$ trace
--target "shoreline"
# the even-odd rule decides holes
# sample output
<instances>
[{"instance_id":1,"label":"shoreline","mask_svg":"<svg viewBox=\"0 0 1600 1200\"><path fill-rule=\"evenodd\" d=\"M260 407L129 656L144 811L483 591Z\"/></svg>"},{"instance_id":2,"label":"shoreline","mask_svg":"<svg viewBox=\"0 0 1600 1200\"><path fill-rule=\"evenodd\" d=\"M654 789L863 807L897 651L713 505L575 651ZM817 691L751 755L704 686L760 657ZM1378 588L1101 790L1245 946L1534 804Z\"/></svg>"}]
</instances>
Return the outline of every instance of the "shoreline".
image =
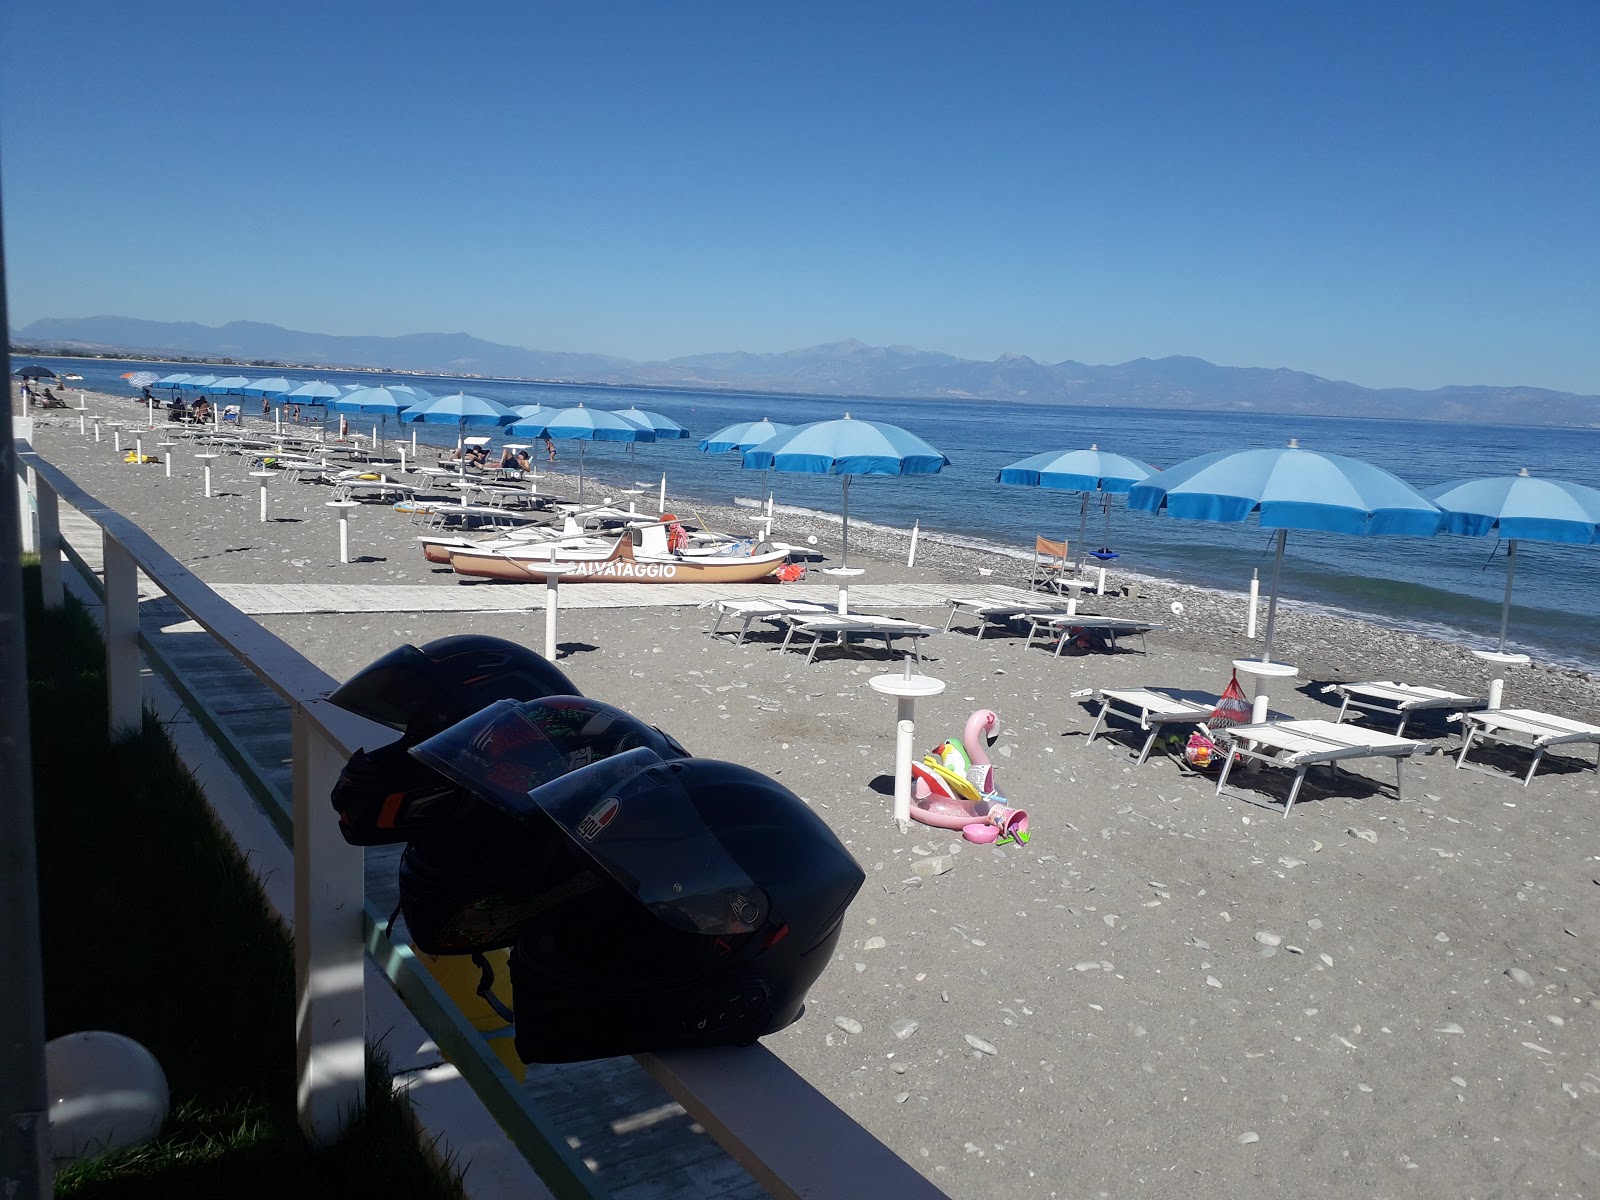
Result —
<instances>
[{"instance_id":1,"label":"shoreline","mask_svg":"<svg viewBox=\"0 0 1600 1200\"><path fill-rule=\"evenodd\" d=\"M917 708L917 749L957 735L975 707L1000 713L1001 735L990 749L1003 795L1031 814L1027 846L980 846L923 824L902 835L889 818L895 706L866 683L900 665L877 649L827 650L810 665L758 629L742 647L706 636L715 615L692 607L563 609L560 666L585 693L637 713L703 756L742 762L792 789L828 822L868 874L833 961L811 992L805 1018L764 1044L957 1200L1038 1200L1103 1193L1178 1200L1202 1191L1265 1200L1308 1190L1334 1197L1589 1194L1600 1175L1600 922L1593 899L1600 866L1600 784L1592 748L1553 750L1532 783L1454 769L1455 726L1414 720L1407 733L1439 748L1404 765L1405 801L1395 798L1393 765L1364 759L1334 777L1316 770L1291 813L1257 806L1285 793L1286 772L1234 772L1231 797L1163 751L1134 766L1137 729L1086 745L1095 687L1175 687L1219 695L1237 657L1251 657L1241 598L1138 578L1138 597L1108 596L1084 609L1163 622L1148 651L1053 655L1010 634L944 633L926 640L921 670L948 685ZM180 449L173 468L125 466L66 412L41 417L34 445L97 497L142 525L207 583L465 586L422 562L411 521L377 504L354 511L351 564L340 564L326 488L275 483L266 525L240 458L216 459L217 497L201 500L197 463ZM1487 669L1462 649L1358 621L1280 608L1275 657L1301 668L1271 699L1274 711L1332 719L1326 682L1360 677L1482 689ZM526 613L364 611L256 618L339 680L401 643L476 631L541 645L543 589L533 585ZM938 582L953 595L1026 577L1031 559L1001 562L925 541L908 570L903 533L851 527L851 557L869 570L861 583ZM1600 719L1600 688L1584 676L1533 666L1509 677L1505 703ZM776 537L836 554L838 526L777 512ZM706 521L748 533L752 509L695 505ZM941 626L944 609L911 608L910 618Z\"/></svg>"}]
</instances>

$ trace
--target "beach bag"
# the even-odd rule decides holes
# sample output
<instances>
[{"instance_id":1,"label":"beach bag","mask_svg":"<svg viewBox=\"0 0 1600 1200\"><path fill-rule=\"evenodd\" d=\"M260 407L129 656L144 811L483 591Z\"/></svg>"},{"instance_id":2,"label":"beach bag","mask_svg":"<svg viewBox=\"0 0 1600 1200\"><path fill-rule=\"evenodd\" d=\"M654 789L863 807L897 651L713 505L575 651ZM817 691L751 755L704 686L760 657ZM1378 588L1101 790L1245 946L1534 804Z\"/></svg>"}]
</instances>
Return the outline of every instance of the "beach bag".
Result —
<instances>
[{"instance_id":1,"label":"beach bag","mask_svg":"<svg viewBox=\"0 0 1600 1200\"><path fill-rule=\"evenodd\" d=\"M802 564L794 563L787 563L777 568L773 575L782 582L795 582L803 579L806 573L806 569Z\"/></svg>"},{"instance_id":2,"label":"beach bag","mask_svg":"<svg viewBox=\"0 0 1600 1200\"><path fill-rule=\"evenodd\" d=\"M1183 756L1186 763L1197 770L1207 770L1221 763L1222 754L1214 741L1204 734L1197 731L1191 733L1184 747Z\"/></svg>"},{"instance_id":3,"label":"beach bag","mask_svg":"<svg viewBox=\"0 0 1600 1200\"><path fill-rule=\"evenodd\" d=\"M1222 732L1235 725L1250 723L1251 717L1251 706L1241 687L1234 670L1229 684L1219 698L1218 702L1207 722L1208 727L1214 732Z\"/></svg>"}]
</instances>

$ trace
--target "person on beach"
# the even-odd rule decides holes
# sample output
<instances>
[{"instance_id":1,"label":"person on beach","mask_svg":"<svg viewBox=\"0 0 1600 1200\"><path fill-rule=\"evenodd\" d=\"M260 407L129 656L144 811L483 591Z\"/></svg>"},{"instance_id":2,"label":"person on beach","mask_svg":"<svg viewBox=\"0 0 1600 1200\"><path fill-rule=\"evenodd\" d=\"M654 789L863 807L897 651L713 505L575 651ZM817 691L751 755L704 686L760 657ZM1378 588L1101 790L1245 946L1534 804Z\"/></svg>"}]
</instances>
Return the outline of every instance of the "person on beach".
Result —
<instances>
[{"instance_id":1,"label":"person on beach","mask_svg":"<svg viewBox=\"0 0 1600 1200\"><path fill-rule=\"evenodd\" d=\"M502 470L513 469L525 471L530 470L531 460L526 450L512 450L506 447L503 451L499 466Z\"/></svg>"},{"instance_id":2,"label":"person on beach","mask_svg":"<svg viewBox=\"0 0 1600 1200\"><path fill-rule=\"evenodd\" d=\"M270 415L270 399L263 395L262 402L261 413L264 417Z\"/></svg>"},{"instance_id":3,"label":"person on beach","mask_svg":"<svg viewBox=\"0 0 1600 1200\"><path fill-rule=\"evenodd\" d=\"M196 400L192 410L192 420L198 423L203 423L209 420L211 415L211 405L208 399L202 397Z\"/></svg>"},{"instance_id":4,"label":"person on beach","mask_svg":"<svg viewBox=\"0 0 1600 1200\"><path fill-rule=\"evenodd\" d=\"M465 465L475 469L482 469L487 460L488 454L486 446L478 444L467 446L464 450L462 457Z\"/></svg>"},{"instance_id":5,"label":"person on beach","mask_svg":"<svg viewBox=\"0 0 1600 1200\"><path fill-rule=\"evenodd\" d=\"M548 461L553 463L557 460L557 456L555 444L552 438L547 436L543 439L545 445Z\"/></svg>"},{"instance_id":6,"label":"person on beach","mask_svg":"<svg viewBox=\"0 0 1600 1200\"><path fill-rule=\"evenodd\" d=\"M292 416L291 418L293 423L299 423L301 415L301 407L298 403L292 406Z\"/></svg>"}]
</instances>

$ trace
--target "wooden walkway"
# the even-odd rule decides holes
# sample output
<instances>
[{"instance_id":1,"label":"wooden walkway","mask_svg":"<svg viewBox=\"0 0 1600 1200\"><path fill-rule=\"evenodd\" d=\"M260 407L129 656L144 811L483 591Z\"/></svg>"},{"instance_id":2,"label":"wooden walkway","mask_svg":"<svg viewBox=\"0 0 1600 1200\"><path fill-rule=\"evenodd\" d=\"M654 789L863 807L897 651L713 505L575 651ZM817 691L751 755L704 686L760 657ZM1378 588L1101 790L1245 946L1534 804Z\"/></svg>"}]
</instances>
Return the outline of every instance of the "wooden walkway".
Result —
<instances>
[{"instance_id":1,"label":"wooden walkway","mask_svg":"<svg viewBox=\"0 0 1600 1200\"><path fill-rule=\"evenodd\" d=\"M528 1103L552 1123L593 1173L600 1194L619 1200L764 1200L769 1194L630 1057L582 1063L528 1066L525 1088ZM152 662L172 682L271 817L285 830L292 808L290 715L287 705L141 575L141 633L155 652ZM365 594L381 608L357 609L347 597L334 608L258 607L254 612L395 611L391 592L467 593L532 590L542 600L544 589L389 587L269 588L216 590L233 601L233 591L258 594L263 605L277 592L321 591ZM390 912L398 901L397 864L401 847L374 847L365 852L365 887L374 907ZM64 505L60 512L62 535L96 575L103 575L99 527ZM619 585L586 585L569 591L604 591ZM639 591L684 591L685 585ZM432 611L476 611L470 608L451 607Z\"/></svg>"}]
</instances>

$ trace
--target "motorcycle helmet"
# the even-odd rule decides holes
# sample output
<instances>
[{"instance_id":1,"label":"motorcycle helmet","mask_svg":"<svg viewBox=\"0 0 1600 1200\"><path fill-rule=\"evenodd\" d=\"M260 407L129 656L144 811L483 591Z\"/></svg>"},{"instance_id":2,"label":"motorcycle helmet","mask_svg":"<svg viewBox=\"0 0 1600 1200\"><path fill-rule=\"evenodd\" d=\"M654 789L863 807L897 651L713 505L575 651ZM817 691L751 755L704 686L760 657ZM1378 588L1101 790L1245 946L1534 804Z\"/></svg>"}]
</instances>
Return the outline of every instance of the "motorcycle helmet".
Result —
<instances>
[{"instance_id":1,"label":"motorcycle helmet","mask_svg":"<svg viewBox=\"0 0 1600 1200\"><path fill-rule=\"evenodd\" d=\"M533 650L500 638L476 634L447 636L418 647L405 645L388 652L331 693L331 703L402 732L399 741L372 751L358 750L347 763L331 795L344 838L355 846L403 843L430 829L436 830L459 816L466 802L462 793L406 753L409 746L461 721L497 700L580 694L563 672Z\"/></svg>"},{"instance_id":2,"label":"motorcycle helmet","mask_svg":"<svg viewBox=\"0 0 1600 1200\"><path fill-rule=\"evenodd\" d=\"M410 758L410 767L460 797L450 820L411 838L399 865L400 909L413 945L430 954L470 954L513 945L521 924L553 903L544 881L564 869L563 839L551 825L527 826L460 785L456 775L438 773L426 757ZM524 703L502 700L451 728L463 763L497 787L521 794L567 772L638 746L663 759L687 753L673 739L616 707L577 696L555 696Z\"/></svg>"},{"instance_id":3,"label":"motorcycle helmet","mask_svg":"<svg viewBox=\"0 0 1600 1200\"><path fill-rule=\"evenodd\" d=\"M678 1048L750 1043L799 1019L807 990L828 964L841 932L844 912L864 881L864 873L828 827L793 793L748 767L702 759L665 757L642 743L583 764L551 747L572 742L560 725L546 738L535 706L507 704L413 747L412 754L536 836L543 852L527 864L530 905L519 915L509 966L517 1004L517 1053L526 1062L562 1062ZM571 769L550 775L549 765L560 761Z\"/></svg>"}]
</instances>

